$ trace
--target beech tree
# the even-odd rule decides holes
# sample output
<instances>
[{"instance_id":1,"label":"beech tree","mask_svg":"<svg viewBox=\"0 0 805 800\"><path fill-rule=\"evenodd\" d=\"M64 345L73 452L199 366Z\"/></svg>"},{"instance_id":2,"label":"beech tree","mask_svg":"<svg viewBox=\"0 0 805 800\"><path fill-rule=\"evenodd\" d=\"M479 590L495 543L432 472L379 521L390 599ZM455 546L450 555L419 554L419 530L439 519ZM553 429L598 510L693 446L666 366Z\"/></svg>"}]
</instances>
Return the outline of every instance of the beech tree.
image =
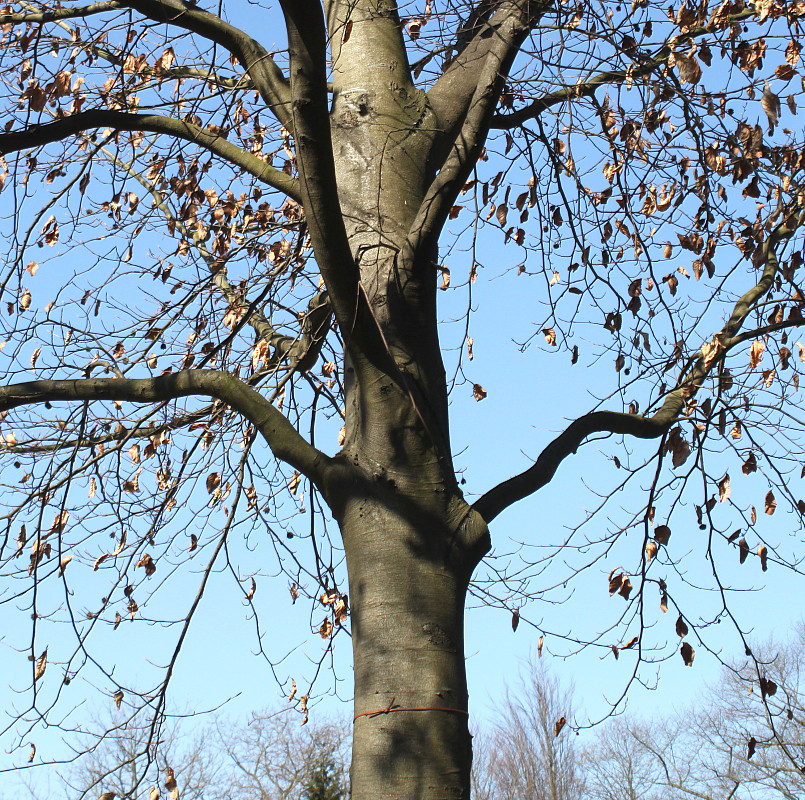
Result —
<instances>
[{"instance_id":1,"label":"beech tree","mask_svg":"<svg viewBox=\"0 0 805 800\"><path fill-rule=\"evenodd\" d=\"M760 524L775 512L800 528L801 417L796 329L802 324L802 133L794 123L800 97L801 0L634 1L440 0L281 0L273 7L187 0L100 0L88 3L17 0L0 10L4 343L2 601L34 622L20 648L29 658L25 699L11 732L22 756L40 726L61 724L78 676L108 700L160 715L205 590L218 569L228 569L251 606L264 576L287 574L293 600L307 597L326 619L314 622L326 646L348 629L354 656L354 732L350 788L355 798L467 797L472 757L463 646L465 597L507 509L562 479L561 462L578 452L596 481L603 447L613 477L571 534L545 526L529 570L566 572L542 587L494 569L476 590L549 636L551 608L535 601L591 575L590 596L613 595L596 635L576 634L553 606L564 636L629 664L628 674L679 646L672 625L649 623L676 617L681 657L690 666L709 623L728 616L723 565L797 570L796 543ZM474 281L504 274L512 293L535 293L527 369L542 374L538 396L522 397L522 422L498 420L501 436L528 437L529 463L497 464L498 485L463 485L448 424L451 396L482 401L496 389L466 377L484 313L495 330L518 323L505 308L475 305ZM153 687L134 686L113 644L141 624L175 633L163 678ZM685 599L680 558L687 553L706 569L718 608L700 619ZM573 368L591 395L586 409L573 419L552 404L556 383ZM603 515L614 488L632 489L637 500ZM695 548L669 540L676 521L699 534ZM464 316L459 339L439 321ZM304 713L311 692L287 688ZM730 489L742 470L744 493Z\"/></svg>"}]
</instances>

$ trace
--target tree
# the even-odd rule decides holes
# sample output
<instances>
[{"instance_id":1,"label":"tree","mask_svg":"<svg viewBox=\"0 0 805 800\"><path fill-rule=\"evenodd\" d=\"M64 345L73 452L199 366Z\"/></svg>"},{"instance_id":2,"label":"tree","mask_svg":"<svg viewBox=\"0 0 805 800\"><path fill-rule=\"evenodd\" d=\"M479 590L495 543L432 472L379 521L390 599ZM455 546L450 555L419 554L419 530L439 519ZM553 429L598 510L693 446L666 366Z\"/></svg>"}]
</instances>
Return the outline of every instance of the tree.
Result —
<instances>
[{"instance_id":1,"label":"tree","mask_svg":"<svg viewBox=\"0 0 805 800\"><path fill-rule=\"evenodd\" d=\"M286 571L294 598L301 592L328 610L319 631L328 642L349 619L354 659L354 730L351 783L354 798L468 796L471 758L463 642L465 594L491 543L489 526L509 507L552 484L563 461L591 440L607 439L614 487L634 487L640 499L589 534L546 540L533 572L550 565L557 592L606 560L610 593L626 600L625 610L590 634L563 634L639 664L654 653L645 619L651 587L688 632L680 656L690 665L706 623L694 619L670 534L673 520L690 525L694 506L713 587L724 590L723 559L797 569L796 547L769 537L759 522L783 505L798 516L798 371L788 336L801 325L802 136L779 124L798 108L801 6L793 2L728 0L664 7L648 1L561 4L524 0L280 0L278 11L172 0L101 0L84 5L18 0L1 11L3 100L6 384L0 390L6 462L5 599L30 613L28 708L20 711L19 735L58 714L63 682L85 672L111 697L122 691L159 717L189 629L212 575L226 565L252 604L259 576ZM449 380L440 344L439 287L467 287L500 252L485 256L481 227L489 228L542 298L531 344L585 366L596 401L571 421L551 411L553 363L539 355L544 395L523 403L524 417L562 429L518 475L464 497L448 423ZM178 630L162 681L137 690L110 649L89 650L126 618ZM159 589L170 576L189 576L203 553L207 559L198 587L178 613ZM522 584L491 593L510 611L547 596ZM450 358L458 379L474 344L465 325ZM72 644L47 650L51 627L66 615ZM273 567L251 554L260 530L269 534ZM749 477L742 497L730 496L735 458ZM516 618L548 631L548 624L524 607ZM489 391L470 379L465 392L481 402ZM349 593L338 570L343 547ZM310 528L288 518L305 510Z\"/></svg>"},{"instance_id":2,"label":"tree","mask_svg":"<svg viewBox=\"0 0 805 800\"><path fill-rule=\"evenodd\" d=\"M572 691L562 687L559 679L546 668L543 661L532 662L517 685L508 690L505 699L498 708L492 730L479 735L485 739L481 751L484 757L474 763L476 795L489 800L575 800L586 797L583 764L568 721L572 719L573 709Z\"/></svg>"},{"instance_id":3,"label":"tree","mask_svg":"<svg viewBox=\"0 0 805 800\"><path fill-rule=\"evenodd\" d=\"M218 784L220 795L235 798L257 798L261 800L338 800L347 796L347 729L343 723L321 721L301 727L295 715L275 712L267 715L256 715L248 725L223 725L219 731L221 749L228 757L229 769L224 769L222 779Z\"/></svg>"}]
</instances>

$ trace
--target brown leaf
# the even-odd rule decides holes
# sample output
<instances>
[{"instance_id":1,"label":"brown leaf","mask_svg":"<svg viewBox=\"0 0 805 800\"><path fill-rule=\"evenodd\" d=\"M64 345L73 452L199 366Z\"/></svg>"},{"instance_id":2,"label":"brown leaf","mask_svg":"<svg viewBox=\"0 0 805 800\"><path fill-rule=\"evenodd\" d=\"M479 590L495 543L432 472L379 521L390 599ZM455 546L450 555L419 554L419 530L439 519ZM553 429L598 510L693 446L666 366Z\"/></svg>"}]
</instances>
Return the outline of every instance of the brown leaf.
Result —
<instances>
[{"instance_id":1,"label":"brown leaf","mask_svg":"<svg viewBox=\"0 0 805 800\"><path fill-rule=\"evenodd\" d=\"M767 562L768 556L768 551L766 545L762 545L758 548L757 555L759 556L761 565L762 571L767 571L768 566Z\"/></svg>"},{"instance_id":2,"label":"brown leaf","mask_svg":"<svg viewBox=\"0 0 805 800\"><path fill-rule=\"evenodd\" d=\"M618 594L627 600L633 587L629 578L629 577L624 575Z\"/></svg>"},{"instance_id":3,"label":"brown leaf","mask_svg":"<svg viewBox=\"0 0 805 800\"><path fill-rule=\"evenodd\" d=\"M215 472L209 474L206 479L206 488L209 494L212 494L215 490L220 484L221 480L220 474Z\"/></svg>"},{"instance_id":4,"label":"brown leaf","mask_svg":"<svg viewBox=\"0 0 805 800\"><path fill-rule=\"evenodd\" d=\"M47 655L48 651L46 647L36 662L34 673L34 681L39 680L44 674L46 670L47 664Z\"/></svg>"},{"instance_id":5,"label":"brown leaf","mask_svg":"<svg viewBox=\"0 0 805 800\"><path fill-rule=\"evenodd\" d=\"M544 644L544 636L540 635L538 639L537 646L537 654L538 658L541 658Z\"/></svg>"},{"instance_id":6,"label":"brown leaf","mask_svg":"<svg viewBox=\"0 0 805 800\"><path fill-rule=\"evenodd\" d=\"M754 453L750 451L750 453L746 460L742 466L742 471L744 475L749 475L757 470L757 462Z\"/></svg>"},{"instance_id":7,"label":"brown leaf","mask_svg":"<svg viewBox=\"0 0 805 800\"><path fill-rule=\"evenodd\" d=\"M742 564L744 563L749 553L749 547L744 537L742 537L738 540L739 554L739 563Z\"/></svg>"},{"instance_id":8,"label":"brown leaf","mask_svg":"<svg viewBox=\"0 0 805 800\"><path fill-rule=\"evenodd\" d=\"M645 546L646 559L650 562L656 555L658 550L658 545L654 540L649 540Z\"/></svg>"},{"instance_id":9,"label":"brown leaf","mask_svg":"<svg viewBox=\"0 0 805 800\"><path fill-rule=\"evenodd\" d=\"M160 792L158 787L154 786L149 791L149 800L159 800L160 796Z\"/></svg>"},{"instance_id":10,"label":"brown leaf","mask_svg":"<svg viewBox=\"0 0 805 800\"><path fill-rule=\"evenodd\" d=\"M147 577L155 573L157 568L155 563L149 553L143 553L143 554L134 567L144 567Z\"/></svg>"},{"instance_id":11,"label":"brown leaf","mask_svg":"<svg viewBox=\"0 0 805 800\"><path fill-rule=\"evenodd\" d=\"M766 114L769 122L769 131L773 132L774 128L778 121L781 109L781 105L779 96L772 92L768 83L765 83L763 93L761 97L761 106Z\"/></svg>"},{"instance_id":12,"label":"brown leaf","mask_svg":"<svg viewBox=\"0 0 805 800\"><path fill-rule=\"evenodd\" d=\"M670 528L665 525L658 525L654 531L654 538L656 542L664 546L667 545L670 538L671 532Z\"/></svg>"},{"instance_id":13,"label":"brown leaf","mask_svg":"<svg viewBox=\"0 0 805 800\"><path fill-rule=\"evenodd\" d=\"M753 736L748 740L747 747L747 759L751 759L756 751L757 739Z\"/></svg>"},{"instance_id":14,"label":"brown leaf","mask_svg":"<svg viewBox=\"0 0 805 800\"><path fill-rule=\"evenodd\" d=\"M486 398L488 393L481 385L477 383L473 385L473 396L476 401L480 401Z\"/></svg>"},{"instance_id":15,"label":"brown leaf","mask_svg":"<svg viewBox=\"0 0 805 800\"><path fill-rule=\"evenodd\" d=\"M256 590L256 581L252 576L250 587L248 591L245 596L245 600L252 600L255 594Z\"/></svg>"},{"instance_id":16,"label":"brown leaf","mask_svg":"<svg viewBox=\"0 0 805 800\"><path fill-rule=\"evenodd\" d=\"M98 800L114 800L117 796L117 792L104 792L99 796Z\"/></svg>"},{"instance_id":17,"label":"brown leaf","mask_svg":"<svg viewBox=\"0 0 805 800\"><path fill-rule=\"evenodd\" d=\"M764 508L765 513L769 515L773 515L776 509L777 504L773 493L771 490L765 495Z\"/></svg>"},{"instance_id":18,"label":"brown leaf","mask_svg":"<svg viewBox=\"0 0 805 800\"><path fill-rule=\"evenodd\" d=\"M731 493L730 482L730 478L727 472L722 479L717 482L719 492L718 501L723 502L729 498Z\"/></svg>"},{"instance_id":19,"label":"brown leaf","mask_svg":"<svg viewBox=\"0 0 805 800\"><path fill-rule=\"evenodd\" d=\"M619 658L619 648L615 645L611 645L611 649L613 653L616 660L620 659Z\"/></svg>"},{"instance_id":20,"label":"brown leaf","mask_svg":"<svg viewBox=\"0 0 805 800\"><path fill-rule=\"evenodd\" d=\"M695 656L695 652L693 647L687 642L683 642L680 649L680 653L686 666L692 666Z\"/></svg>"},{"instance_id":21,"label":"brown leaf","mask_svg":"<svg viewBox=\"0 0 805 800\"><path fill-rule=\"evenodd\" d=\"M32 741L29 745L31 749L27 762L28 763L32 763L35 759L37 747Z\"/></svg>"},{"instance_id":22,"label":"brown leaf","mask_svg":"<svg viewBox=\"0 0 805 800\"><path fill-rule=\"evenodd\" d=\"M542 332L547 343L551 346L556 346L556 334L554 328L543 328Z\"/></svg>"},{"instance_id":23,"label":"brown leaf","mask_svg":"<svg viewBox=\"0 0 805 800\"><path fill-rule=\"evenodd\" d=\"M562 716L556 722L554 726L554 733L555 737L558 737L567 722L566 717Z\"/></svg>"},{"instance_id":24,"label":"brown leaf","mask_svg":"<svg viewBox=\"0 0 805 800\"><path fill-rule=\"evenodd\" d=\"M166 772L166 779L164 784L165 788L169 790L169 796L171 800L178 800L179 796L179 792L174 771L171 767L167 767Z\"/></svg>"},{"instance_id":25,"label":"brown leaf","mask_svg":"<svg viewBox=\"0 0 805 800\"><path fill-rule=\"evenodd\" d=\"M319 633L322 639L326 639L330 637L333 629L333 625L329 618L325 617L319 629Z\"/></svg>"},{"instance_id":26,"label":"brown leaf","mask_svg":"<svg viewBox=\"0 0 805 800\"><path fill-rule=\"evenodd\" d=\"M343 625L347 618L349 612L348 601L348 596L345 594L339 597L338 601L334 604L333 611L336 624Z\"/></svg>"},{"instance_id":27,"label":"brown leaf","mask_svg":"<svg viewBox=\"0 0 805 800\"><path fill-rule=\"evenodd\" d=\"M515 609L512 613L511 625L513 632L516 631L519 625L520 618L520 614L519 609Z\"/></svg>"},{"instance_id":28,"label":"brown leaf","mask_svg":"<svg viewBox=\"0 0 805 800\"><path fill-rule=\"evenodd\" d=\"M682 615L680 614L675 624L675 629L677 634L680 638L684 638L688 634L689 630L684 620Z\"/></svg>"},{"instance_id":29,"label":"brown leaf","mask_svg":"<svg viewBox=\"0 0 805 800\"><path fill-rule=\"evenodd\" d=\"M755 340L750 347L750 368L757 368L761 362L764 351L766 346L764 342L760 340Z\"/></svg>"},{"instance_id":30,"label":"brown leaf","mask_svg":"<svg viewBox=\"0 0 805 800\"><path fill-rule=\"evenodd\" d=\"M632 648L639 640L639 637L635 636L626 643L622 645L620 649L624 650Z\"/></svg>"},{"instance_id":31,"label":"brown leaf","mask_svg":"<svg viewBox=\"0 0 805 800\"><path fill-rule=\"evenodd\" d=\"M124 697L124 693L120 688L113 694L113 699L115 703L117 709L120 709Z\"/></svg>"}]
</instances>

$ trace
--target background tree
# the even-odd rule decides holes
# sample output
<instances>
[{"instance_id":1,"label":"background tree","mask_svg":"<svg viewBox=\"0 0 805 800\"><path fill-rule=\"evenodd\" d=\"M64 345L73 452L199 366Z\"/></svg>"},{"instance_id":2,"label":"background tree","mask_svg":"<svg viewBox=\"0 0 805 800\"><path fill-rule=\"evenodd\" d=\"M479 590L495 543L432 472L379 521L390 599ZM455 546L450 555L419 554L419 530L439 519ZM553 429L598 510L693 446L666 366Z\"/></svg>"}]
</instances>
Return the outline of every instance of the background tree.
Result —
<instances>
[{"instance_id":1,"label":"background tree","mask_svg":"<svg viewBox=\"0 0 805 800\"><path fill-rule=\"evenodd\" d=\"M216 788L222 795L237 798L258 798L262 800L339 800L347 796L348 776L348 725L344 722L312 722L300 728L297 714L275 713L262 716L256 715L248 725L228 723L220 726L214 747L226 754L227 762Z\"/></svg>"},{"instance_id":2,"label":"background tree","mask_svg":"<svg viewBox=\"0 0 805 800\"><path fill-rule=\"evenodd\" d=\"M509 507L552 483L562 462L590 440L602 440L615 471L596 488L600 499L633 487L639 498L605 522L601 501L571 533L546 531L524 568L481 571L474 591L570 646L594 646L639 666L678 646L668 624L652 642L647 621L673 608L682 659L690 666L708 624L727 616L724 560L797 572L799 541L770 536L761 521L785 506L801 525L797 352L788 336L802 324L802 134L780 124L800 102L800 2L725 0L665 7L650 2L554 3L532 1L281 0L277 10L165 0L110 0L69 6L19 0L0 11L3 134L5 386L0 389L5 449L4 601L34 623L12 646L29 656L13 745L51 722L80 686L147 707L159 723L188 633L213 575L226 568L253 608L259 577L285 573L294 599L306 596L325 619L313 624L327 644L349 623L355 666L352 796L461 797L469 792L471 755L463 647L465 594L491 543L489 526ZM560 428L528 464L500 465L501 484L463 492L448 423L448 398L458 382L479 402L489 392L462 372L473 353L475 322L443 330L436 288L463 285L463 314L472 308L473 281L485 270L527 275L541 298L530 344L584 366L595 395L574 419L548 415L556 393L545 351L529 366L546 376L533 407L541 428ZM542 600L565 598L597 565L624 606L605 620L561 606L556 626L542 619ZM115 631L125 622L129 638L148 625L166 672L145 688L116 656ZM693 520L703 532L691 556L716 591L697 600L687 589L670 529ZM479 229L517 255L485 257ZM512 310L491 307L491 328L518 321ZM601 462L585 448L585 471L596 477ZM732 495L738 464L748 479ZM441 346L452 347L447 374Z\"/></svg>"},{"instance_id":3,"label":"background tree","mask_svg":"<svg viewBox=\"0 0 805 800\"><path fill-rule=\"evenodd\" d=\"M561 686L559 679L546 668L543 660L531 663L517 684L510 688L495 712L495 718L489 729L480 731L475 737L482 739L481 757L474 763L476 795L484 800L574 800L586 797L582 761L569 722L574 714L572 691Z\"/></svg>"}]
</instances>

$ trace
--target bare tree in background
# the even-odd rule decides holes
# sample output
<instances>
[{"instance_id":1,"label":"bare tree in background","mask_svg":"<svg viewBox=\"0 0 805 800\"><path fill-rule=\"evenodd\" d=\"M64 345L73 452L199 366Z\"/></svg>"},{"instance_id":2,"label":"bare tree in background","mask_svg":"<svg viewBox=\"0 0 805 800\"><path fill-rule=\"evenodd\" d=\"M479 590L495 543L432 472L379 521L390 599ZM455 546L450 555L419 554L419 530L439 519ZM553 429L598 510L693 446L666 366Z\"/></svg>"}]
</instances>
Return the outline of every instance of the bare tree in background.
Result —
<instances>
[{"instance_id":1,"label":"bare tree in background","mask_svg":"<svg viewBox=\"0 0 805 800\"><path fill-rule=\"evenodd\" d=\"M297 694L267 648L277 607L262 608L260 586L273 579L312 609L303 634L321 643L310 672L323 675L334 640L350 637L355 668L351 788L354 799L468 797L472 759L464 653L464 608L468 590L540 631L550 647L589 648L623 664L625 689L646 662L673 655L691 667L711 624L726 618L747 629L725 604L735 570L800 572L802 419L803 231L805 139L795 114L801 101L802 0L548 2L544 0L286 0L273 4L172 0L13 0L0 10L0 130L2 349L3 521L0 602L15 622L3 654L17 694L7 737L11 770L58 762L62 743L48 738L85 700L143 708L157 731L211 586L226 578L253 617L261 662L303 711L314 689L312 677ZM492 409L496 392L522 396L521 413L483 419L530 453L465 486L461 453L477 430L450 435L450 401ZM539 514L537 529L506 537L501 514L535 494L580 510L569 532ZM529 352L509 369L511 385L484 387L472 361L492 334ZM526 563L481 565L492 545L492 527L499 541L519 540ZM556 402L558 382L576 380L590 392L574 411ZM478 286L500 277L509 301L479 301ZM142 678L121 653L140 649L153 668ZM563 462L577 452L578 476L560 493ZM767 524L785 509L793 536ZM694 544L678 545L680 529L701 531ZM571 613L563 601L584 596L584 608Z\"/></svg>"},{"instance_id":2,"label":"bare tree in background","mask_svg":"<svg viewBox=\"0 0 805 800\"><path fill-rule=\"evenodd\" d=\"M260 800L336 800L348 796L348 768L349 732L348 723L319 721L300 727L297 715L286 713L264 715L257 715L246 725L228 724L219 729L219 744L226 757L225 780L217 784L227 797ZM317 795L315 789L323 787L328 791L321 796Z\"/></svg>"},{"instance_id":3,"label":"bare tree in background","mask_svg":"<svg viewBox=\"0 0 805 800\"><path fill-rule=\"evenodd\" d=\"M573 713L572 689L562 686L559 678L539 659L525 668L517 684L508 688L504 700L498 705L489 729L480 731L475 737L482 739L479 758L474 768L476 796L487 800L580 800L585 796L585 782L583 766L570 723Z\"/></svg>"}]
</instances>

